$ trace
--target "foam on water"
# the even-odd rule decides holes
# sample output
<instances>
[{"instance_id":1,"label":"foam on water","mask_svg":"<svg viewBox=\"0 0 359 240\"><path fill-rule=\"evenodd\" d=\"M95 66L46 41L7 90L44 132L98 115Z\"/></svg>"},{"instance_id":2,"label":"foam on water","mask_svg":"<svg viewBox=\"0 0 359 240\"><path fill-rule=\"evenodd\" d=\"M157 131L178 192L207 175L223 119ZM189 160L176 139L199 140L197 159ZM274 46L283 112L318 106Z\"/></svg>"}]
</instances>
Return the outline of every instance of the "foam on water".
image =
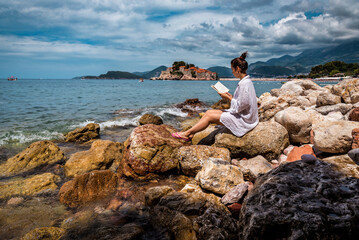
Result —
<instances>
[{"instance_id":1,"label":"foam on water","mask_svg":"<svg viewBox=\"0 0 359 240\"><path fill-rule=\"evenodd\" d=\"M28 133L21 131L15 131L9 132L0 137L0 145L11 144L17 143L22 144L31 142L35 141L46 140L62 138L63 134L58 132L52 132L45 130L45 131L34 133Z\"/></svg>"}]
</instances>

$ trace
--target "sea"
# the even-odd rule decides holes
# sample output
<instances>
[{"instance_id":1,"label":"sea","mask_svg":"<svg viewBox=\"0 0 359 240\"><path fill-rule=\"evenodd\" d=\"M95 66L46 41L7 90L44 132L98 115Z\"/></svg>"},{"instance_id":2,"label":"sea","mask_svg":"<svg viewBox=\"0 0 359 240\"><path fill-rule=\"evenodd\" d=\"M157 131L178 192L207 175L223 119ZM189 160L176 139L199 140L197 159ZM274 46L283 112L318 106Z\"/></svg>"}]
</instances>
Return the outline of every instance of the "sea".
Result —
<instances>
[{"instance_id":1,"label":"sea","mask_svg":"<svg viewBox=\"0 0 359 240\"><path fill-rule=\"evenodd\" d=\"M216 81L194 81L146 80L142 83L138 80L88 79L20 79L16 81L8 81L3 78L0 82L0 149L23 149L34 141L43 140L63 139L63 134L89 123L98 123L101 128L101 138L117 141L124 141L128 136L131 130L136 127L139 119L144 113L150 113L160 116L166 124L179 128L179 123L187 117L187 113L183 112L175 105L191 98L197 98L209 107L221 98L210 86ZM280 88L284 82L280 81L253 81L258 97L265 92L269 92L272 88ZM239 81L222 81L233 93ZM319 85L333 84L336 82L320 82Z\"/></svg>"}]
</instances>

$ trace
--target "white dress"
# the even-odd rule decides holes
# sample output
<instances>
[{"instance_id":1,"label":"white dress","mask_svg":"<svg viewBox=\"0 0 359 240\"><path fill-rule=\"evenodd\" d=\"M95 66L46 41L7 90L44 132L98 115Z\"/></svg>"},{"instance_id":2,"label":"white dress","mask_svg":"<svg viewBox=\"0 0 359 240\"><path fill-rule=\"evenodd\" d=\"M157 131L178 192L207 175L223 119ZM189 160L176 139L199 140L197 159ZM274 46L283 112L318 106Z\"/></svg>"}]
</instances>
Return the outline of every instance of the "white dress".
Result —
<instances>
[{"instance_id":1,"label":"white dress","mask_svg":"<svg viewBox=\"0 0 359 240\"><path fill-rule=\"evenodd\" d=\"M258 113L257 100L254 87L252 81L248 75L241 80L240 80L232 98L231 103L231 108L223 112L220 118L220 122L226 127L235 135L239 137L243 136L245 134L254 128L259 122L258 117Z\"/></svg>"}]
</instances>

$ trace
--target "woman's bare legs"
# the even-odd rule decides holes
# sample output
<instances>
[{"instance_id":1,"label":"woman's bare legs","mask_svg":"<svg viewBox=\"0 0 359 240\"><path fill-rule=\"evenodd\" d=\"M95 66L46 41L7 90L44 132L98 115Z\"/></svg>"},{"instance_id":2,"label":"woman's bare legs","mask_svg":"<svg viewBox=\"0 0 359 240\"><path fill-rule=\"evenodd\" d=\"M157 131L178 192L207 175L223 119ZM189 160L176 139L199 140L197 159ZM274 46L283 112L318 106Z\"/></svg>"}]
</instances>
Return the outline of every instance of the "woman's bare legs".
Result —
<instances>
[{"instance_id":1,"label":"woman's bare legs","mask_svg":"<svg viewBox=\"0 0 359 240\"><path fill-rule=\"evenodd\" d=\"M224 112L220 110L208 110L198 123L196 123L193 127L188 130L184 132L180 132L178 133L181 137L186 138L192 138L194 134L203 130L207 128L210 123L221 124L220 120L221 114Z\"/></svg>"}]
</instances>

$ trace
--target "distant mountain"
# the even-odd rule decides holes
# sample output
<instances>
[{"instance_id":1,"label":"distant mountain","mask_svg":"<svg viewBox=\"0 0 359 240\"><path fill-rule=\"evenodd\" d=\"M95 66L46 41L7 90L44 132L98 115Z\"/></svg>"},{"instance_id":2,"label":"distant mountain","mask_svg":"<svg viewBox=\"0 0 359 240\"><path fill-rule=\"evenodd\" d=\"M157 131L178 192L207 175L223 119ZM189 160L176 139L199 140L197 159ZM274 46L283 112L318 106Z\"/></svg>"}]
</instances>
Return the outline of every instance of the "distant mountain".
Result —
<instances>
[{"instance_id":1,"label":"distant mountain","mask_svg":"<svg viewBox=\"0 0 359 240\"><path fill-rule=\"evenodd\" d=\"M134 72L133 74L137 75L143 77L141 78L149 79L153 77L159 77L162 71L164 71L168 68L167 67L163 65L161 66L160 66L150 71L142 72Z\"/></svg>"},{"instance_id":2,"label":"distant mountain","mask_svg":"<svg viewBox=\"0 0 359 240\"><path fill-rule=\"evenodd\" d=\"M234 78L234 74L233 76L231 68L220 66L214 66L216 67L211 67L206 70L210 70L209 71L215 72L217 73L219 78Z\"/></svg>"},{"instance_id":3,"label":"distant mountain","mask_svg":"<svg viewBox=\"0 0 359 240\"><path fill-rule=\"evenodd\" d=\"M285 55L279 58L273 58L265 62L257 62L250 65L248 71L252 76L263 77L285 76L290 75L301 74L305 74L309 73L312 67L320 64L324 64L331 61L342 61L348 63L359 62L359 41L354 41L342 44L337 46L331 47L311 49L304 51L300 54L296 56ZM274 69L269 69L272 67Z\"/></svg>"}]
</instances>

